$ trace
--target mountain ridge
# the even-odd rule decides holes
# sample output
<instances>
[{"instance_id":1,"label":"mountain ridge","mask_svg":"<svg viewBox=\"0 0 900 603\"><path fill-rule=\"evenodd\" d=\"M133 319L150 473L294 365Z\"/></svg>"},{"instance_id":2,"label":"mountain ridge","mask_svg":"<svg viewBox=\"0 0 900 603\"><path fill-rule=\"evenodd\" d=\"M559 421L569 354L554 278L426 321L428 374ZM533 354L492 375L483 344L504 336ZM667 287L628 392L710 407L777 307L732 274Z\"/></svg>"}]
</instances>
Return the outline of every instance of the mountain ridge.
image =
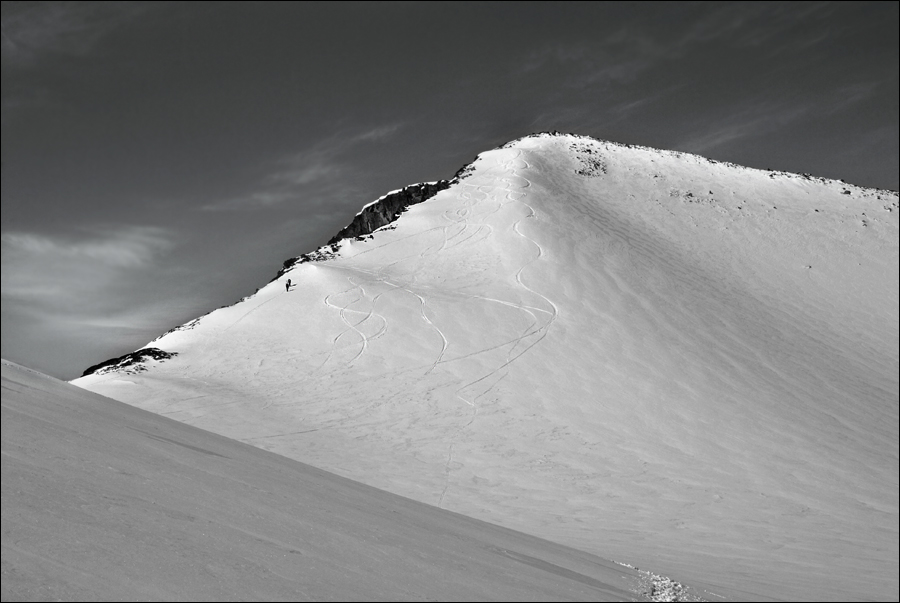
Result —
<instances>
[{"instance_id":1,"label":"mountain ridge","mask_svg":"<svg viewBox=\"0 0 900 603\"><path fill-rule=\"evenodd\" d=\"M473 170L477 158L462 166L450 179L410 184L385 194L375 200L364 205L347 226L343 228L325 244L315 250L286 259L276 274L269 282L277 280L295 266L310 261L324 261L334 256L344 239L367 236L397 220L406 209L412 205L426 201L439 192L460 181ZM597 143L679 157L697 158L710 164L765 173L770 178L784 178L844 185L844 194L849 194L852 189L879 197L886 197L883 208L889 211L898 211L898 191L850 184L841 179L832 179L814 176L808 173L795 173L778 170L753 168L726 161L722 161L689 152L669 150L596 138L584 135L554 131L543 131L529 134L506 143L494 149L510 148L521 141L534 138L550 137L571 138L590 143ZM141 351L159 349L146 347L90 366L82 373L81 378L91 374L98 370L116 366L128 366L141 363L135 356L152 357L150 353L141 355ZM153 342L174 331L191 328L202 316L167 331ZM590 158L577 173L590 176L597 166L589 164ZM245 296L236 302L220 307L225 308L245 300L250 296Z\"/></svg>"}]
</instances>

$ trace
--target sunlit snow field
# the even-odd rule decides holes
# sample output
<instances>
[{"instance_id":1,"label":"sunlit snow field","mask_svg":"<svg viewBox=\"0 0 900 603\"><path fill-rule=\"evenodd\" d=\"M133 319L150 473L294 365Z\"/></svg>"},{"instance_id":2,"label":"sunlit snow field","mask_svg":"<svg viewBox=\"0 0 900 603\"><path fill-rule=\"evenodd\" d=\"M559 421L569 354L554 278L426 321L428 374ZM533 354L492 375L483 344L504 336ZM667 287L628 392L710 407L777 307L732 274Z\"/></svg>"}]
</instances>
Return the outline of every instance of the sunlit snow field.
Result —
<instances>
[{"instance_id":1,"label":"sunlit snow field","mask_svg":"<svg viewBox=\"0 0 900 603\"><path fill-rule=\"evenodd\" d=\"M74 380L81 387L404 496L674 577L753 596L801 599L897 599L898 585L898 194L815 178L750 169L689 155L613 144L577 136L530 136L479 156L463 179L364 240L345 240L332 260L299 264L249 297L148 344L178 355L143 370L115 371Z\"/></svg>"}]
</instances>

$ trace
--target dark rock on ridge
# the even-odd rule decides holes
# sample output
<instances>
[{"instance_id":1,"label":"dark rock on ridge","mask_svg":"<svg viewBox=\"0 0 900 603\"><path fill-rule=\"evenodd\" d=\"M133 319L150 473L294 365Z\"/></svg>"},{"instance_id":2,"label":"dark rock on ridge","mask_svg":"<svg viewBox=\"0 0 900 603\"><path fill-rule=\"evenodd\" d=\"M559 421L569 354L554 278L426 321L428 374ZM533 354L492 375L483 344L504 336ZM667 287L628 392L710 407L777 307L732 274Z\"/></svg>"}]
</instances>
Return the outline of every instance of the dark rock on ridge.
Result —
<instances>
[{"instance_id":1,"label":"dark rock on ridge","mask_svg":"<svg viewBox=\"0 0 900 603\"><path fill-rule=\"evenodd\" d=\"M142 366L143 361L148 358L155 360L163 360L171 358L177 355L177 352L167 352L158 348L143 348L143 349L115 358L108 360L90 367L84 371L82 377L101 371L106 373L109 370L118 370L133 366L133 370L137 372L145 371L147 369Z\"/></svg>"},{"instance_id":2,"label":"dark rock on ridge","mask_svg":"<svg viewBox=\"0 0 900 603\"><path fill-rule=\"evenodd\" d=\"M436 182L411 185L393 193L389 194L364 208L349 225L336 234L327 244L332 245L343 239L367 235L397 219L404 210L411 205L420 203L432 197L442 190L448 189L452 181L442 180Z\"/></svg>"},{"instance_id":3,"label":"dark rock on ridge","mask_svg":"<svg viewBox=\"0 0 900 603\"><path fill-rule=\"evenodd\" d=\"M440 180L436 182L409 185L398 191L389 194L363 208L350 224L340 231L318 250L285 260L282 268L272 280L276 280L296 265L311 261L324 261L334 256L340 247L340 241L350 238L360 239L395 221L409 206L424 202L457 181L458 176L451 180Z\"/></svg>"}]
</instances>

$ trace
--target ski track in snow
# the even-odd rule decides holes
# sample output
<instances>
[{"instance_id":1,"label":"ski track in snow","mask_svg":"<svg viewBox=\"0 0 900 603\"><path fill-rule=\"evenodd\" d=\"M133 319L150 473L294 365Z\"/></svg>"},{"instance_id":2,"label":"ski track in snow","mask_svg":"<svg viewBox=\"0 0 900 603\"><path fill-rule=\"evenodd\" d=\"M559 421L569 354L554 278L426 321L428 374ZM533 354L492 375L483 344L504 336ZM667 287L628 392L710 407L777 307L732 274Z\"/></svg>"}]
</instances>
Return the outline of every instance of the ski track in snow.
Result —
<instances>
[{"instance_id":1,"label":"ski track in snow","mask_svg":"<svg viewBox=\"0 0 900 603\"><path fill-rule=\"evenodd\" d=\"M298 385L310 380L324 369L340 347L339 343L342 338L349 333L356 333L360 339L360 348L352 358L343 365L348 367L367 350L370 343L387 333L388 322L386 318L374 310L379 299L385 292L379 293L369 300L363 285L354 281L352 277L347 277L352 286L337 293L326 295L322 302L327 306L337 310L341 319L347 327L332 339L331 346L324 359L315 369L305 374L295 385ZM332 298L341 296L353 291L357 291L359 295L342 306L330 302ZM381 325L373 335L367 335L359 328L374 319L381 321ZM370 305L369 310L357 310L349 307L364 300L368 300ZM281 406L271 397L267 397L260 410L265 410L273 406ZM352 323L346 312L350 312L363 315L358 321ZM322 351L316 353L302 357L321 355Z\"/></svg>"},{"instance_id":2,"label":"ski track in snow","mask_svg":"<svg viewBox=\"0 0 900 603\"><path fill-rule=\"evenodd\" d=\"M442 341L441 349L437 357L431 367L427 370L425 374L433 372L442 359L449 345L449 341L443 332L432 320L428 318L426 311L427 307L426 298L411 290L388 281L384 281L388 284L408 292L416 297L421 302L421 315L423 320L431 327L435 330L440 337Z\"/></svg>"},{"instance_id":3,"label":"ski track in snow","mask_svg":"<svg viewBox=\"0 0 900 603\"><path fill-rule=\"evenodd\" d=\"M337 312L345 328L335 335L322 363L302 377L300 382L311 380L328 368L338 356L339 350L356 347L352 357L340 361L339 367L349 368L369 350L371 343L389 331L388 319L376 310L383 294L392 291L405 293L416 298L421 319L437 336L435 354L429 362L400 371L397 375L422 371L423 376L431 374L441 366L507 348L505 356L500 363L455 389L455 396L471 409L471 413L448 437L447 459L444 465L445 483L438 500L438 507L442 505L452 483L455 450L459 437L477 418L479 401L490 394L507 375L509 366L543 340L559 312L553 301L527 285L527 269L546 255L543 247L524 232L525 221L536 217L536 211L526 200L531 182L518 171L529 166L517 155L494 167L507 171L501 179L504 186L476 185L464 182L459 183L462 206L441 215L448 224L410 235L361 251L359 255L414 237L440 230L442 234L440 241L371 270L353 266L328 266L353 273L346 277L350 287L325 296L321 303ZM536 248L534 256L515 271L513 279L517 286L529 294L516 302L488 296L463 294L468 299L501 306L524 314L529 324L518 335L455 356L450 354L453 342L440 327L440 315L430 309L428 285L417 285L414 271L410 271L409 283L398 280L391 268L406 262L425 262L461 245L472 245L489 238L497 229L496 217L506 208L514 204L524 208L527 214L504 226ZM273 295L254 306L226 327L227 331L279 296ZM282 405L278 400L268 397L261 410ZM525 302L528 297L539 300L538 304ZM381 286L391 289L373 294ZM344 343L352 335L353 342Z\"/></svg>"},{"instance_id":4,"label":"ski track in snow","mask_svg":"<svg viewBox=\"0 0 900 603\"><path fill-rule=\"evenodd\" d=\"M507 352L500 364L455 389L455 396L473 410L467 420L458 426L450 436L444 471L447 480L437 502L440 507L450 486L455 444L460 434L474 422L478 413L478 401L489 394L506 376L510 365L543 340L559 313L558 307L550 298L528 286L524 276L528 268L545 256L544 248L523 231L522 223L537 216L535 209L525 201L531 182L518 172L529 167L518 150L517 155L496 166L507 171L501 182L506 186L474 185L463 181L458 184L463 205L440 216L449 224L401 237L355 254L354 258L413 237L426 235L440 229L442 234L441 241L371 270L354 266L333 266L357 275L347 277L353 287L326 296L322 303L337 311L346 328L332 340L332 348L322 365L307 378L318 372L333 358L341 340L352 332L358 338L356 355L341 364L348 368L367 351L371 342L386 332L389 326L386 318L376 310L381 293L369 299L364 288L385 285L395 291L407 293L416 299L422 321L438 336L440 343L431 362L404 370L397 374L421 371L423 376L433 373L439 366L506 348ZM517 336L455 356L447 354L454 344L439 325L440 315L429 312L429 286L416 284L414 272L409 282L398 281L391 269L404 262L424 262L460 245L471 245L490 237L497 228L488 221L512 203L523 207L528 213L505 227L535 247L535 256L518 268L513 276L514 282L531 297L540 300L539 304L520 303L481 295L464 295L469 299L503 306L525 314L529 325ZM374 317L383 323L375 336L367 336L362 327ZM357 291L355 298L342 304L341 296ZM353 307L368 299L369 309L360 310Z\"/></svg>"},{"instance_id":5,"label":"ski track in snow","mask_svg":"<svg viewBox=\"0 0 900 603\"><path fill-rule=\"evenodd\" d=\"M500 189L506 192L506 201L523 204L529 211L528 215L516 221L512 227L514 232L537 247L538 254L534 259L519 268L515 275L516 282L522 287L531 293L541 298L551 306L553 310L540 309L487 298L481 299L502 303L526 312L531 318L533 322L517 339L513 340L505 362L492 371L457 390L457 395L467 403L474 406L474 401L467 400L461 395L462 391L487 379L506 368L544 338L551 324L556 320L558 313L558 308L549 298L529 287L522 281L522 274L526 268L545 255L543 248L535 241L519 230L519 225L524 219L536 217L536 213L533 207L521 199L527 198L527 193L514 191L510 188ZM526 183L519 188L525 189L531 186L531 182L526 178L520 175L513 166L515 160L519 159L522 151L518 151L519 154L504 165L511 171L513 176L520 178ZM549 320L537 329L533 328L539 322L532 309L550 314ZM538 333L542 333L540 337L526 346L520 353L513 355L515 351L524 340ZM510 187L515 186L509 178L504 178L504 182ZM521 160L523 170L528 167L527 161ZM497 209L493 213L499 210L505 203L500 202ZM512 198L516 194L521 194L520 198ZM493 386L480 395L486 394Z\"/></svg>"},{"instance_id":6,"label":"ski track in snow","mask_svg":"<svg viewBox=\"0 0 900 603\"><path fill-rule=\"evenodd\" d=\"M501 381L508 375L508 368L510 364L523 355L543 339L558 315L558 307L547 297L528 286L522 279L522 272L545 255L544 249L535 241L522 232L519 228L520 221L537 216L534 208L524 201L528 192L512 190L515 185L511 178L503 178L507 188L492 187L495 195L497 190L505 192L504 201L494 198L498 206L487 215L498 213L508 202L523 204L530 213L513 224L512 229L516 234L537 247L537 255L530 261L519 268L515 274L515 280L518 285L542 299L551 306L552 310L540 309L489 298L477 297L486 301L494 302L513 307L528 314L531 318L531 323L518 338L490 349L512 344L503 363L479 378L472 381L456 390L456 396L472 407L473 411L469 421L459 427L451 437L445 467L445 483L436 505L441 508L451 482L454 443L460 433L471 425L477 416L478 409L476 402L491 391ZM503 166L516 178L521 178L525 183L518 188L525 189L531 186L531 182L516 171L515 160L520 160L522 170L528 167L527 162L519 159L522 151L517 151L518 154ZM467 390L494 377L498 377L485 390L475 396L470 400L462 394ZM532 309L550 314L549 319L536 329L535 327L540 322ZM456 213L468 223L469 208L462 214ZM526 344L525 340L540 332L540 337ZM478 192L485 194L486 199L490 199L490 194L478 187ZM521 343L525 347L517 354L513 355ZM486 352L488 350L481 350L468 356Z\"/></svg>"},{"instance_id":7,"label":"ski track in snow","mask_svg":"<svg viewBox=\"0 0 900 603\"><path fill-rule=\"evenodd\" d=\"M361 356L368 348L370 342L384 334L387 329L387 318L374 311L379 297L383 294L378 294L369 301L362 283L356 283L351 276L346 278L354 286L336 294L330 294L323 299L325 305L338 310L341 319L347 327L332 340L332 351L336 349L341 338L352 331L360 337L360 350L345 364L348 366ZM359 328L374 318L380 320L382 325L374 335L368 336ZM330 298L343 295L352 291L358 291L358 297L341 306L331 303ZM368 300L370 306L368 310L357 310L350 307L364 300ZM363 315L358 321L352 322L348 317L347 312Z\"/></svg>"}]
</instances>

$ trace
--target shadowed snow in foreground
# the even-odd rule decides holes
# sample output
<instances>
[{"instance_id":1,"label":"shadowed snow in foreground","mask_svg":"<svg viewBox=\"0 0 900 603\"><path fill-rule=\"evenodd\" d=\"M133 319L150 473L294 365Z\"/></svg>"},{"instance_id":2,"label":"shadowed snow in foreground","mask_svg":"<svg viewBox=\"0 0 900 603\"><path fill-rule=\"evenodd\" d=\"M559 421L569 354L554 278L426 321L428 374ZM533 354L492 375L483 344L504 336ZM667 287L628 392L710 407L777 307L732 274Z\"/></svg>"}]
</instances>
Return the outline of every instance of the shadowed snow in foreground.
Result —
<instances>
[{"instance_id":1,"label":"shadowed snow in foreground","mask_svg":"<svg viewBox=\"0 0 900 603\"><path fill-rule=\"evenodd\" d=\"M484 599L505 600L628 600L641 588L639 572L586 553L466 517L366 486L269 452L119 403L4 361L2 371L2 600L237 600Z\"/></svg>"}]
</instances>

